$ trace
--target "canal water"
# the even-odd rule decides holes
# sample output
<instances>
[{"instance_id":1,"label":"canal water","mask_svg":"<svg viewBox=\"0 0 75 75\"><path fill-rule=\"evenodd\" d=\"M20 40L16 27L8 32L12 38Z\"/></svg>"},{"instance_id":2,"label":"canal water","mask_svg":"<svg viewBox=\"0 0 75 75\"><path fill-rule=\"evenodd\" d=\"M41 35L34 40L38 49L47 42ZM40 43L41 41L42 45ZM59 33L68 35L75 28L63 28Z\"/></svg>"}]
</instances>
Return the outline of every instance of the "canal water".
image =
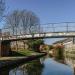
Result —
<instances>
[{"instance_id":1,"label":"canal water","mask_svg":"<svg viewBox=\"0 0 75 75\"><path fill-rule=\"evenodd\" d=\"M21 65L15 68L10 70L8 69L7 69L3 71L2 70L0 75L74 75L74 67L72 66L74 66L73 62L74 62L72 58L72 60L70 59L65 59L66 64L60 63L57 61L56 61L52 58L46 57L42 57L44 58L40 58L36 60L34 60L32 61Z\"/></svg>"}]
</instances>

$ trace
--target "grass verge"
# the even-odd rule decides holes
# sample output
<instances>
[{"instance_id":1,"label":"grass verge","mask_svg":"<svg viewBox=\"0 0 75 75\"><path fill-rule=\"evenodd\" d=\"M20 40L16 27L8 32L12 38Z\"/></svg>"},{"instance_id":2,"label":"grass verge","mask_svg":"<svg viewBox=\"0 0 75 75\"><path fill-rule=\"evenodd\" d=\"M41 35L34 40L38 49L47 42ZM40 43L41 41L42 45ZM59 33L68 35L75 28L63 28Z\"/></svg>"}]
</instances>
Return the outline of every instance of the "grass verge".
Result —
<instances>
[{"instance_id":1,"label":"grass verge","mask_svg":"<svg viewBox=\"0 0 75 75\"><path fill-rule=\"evenodd\" d=\"M28 50L21 50L17 51L12 51L11 57L12 56L27 56L40 54L40 53Z\"/></svg>"}]
</instances>

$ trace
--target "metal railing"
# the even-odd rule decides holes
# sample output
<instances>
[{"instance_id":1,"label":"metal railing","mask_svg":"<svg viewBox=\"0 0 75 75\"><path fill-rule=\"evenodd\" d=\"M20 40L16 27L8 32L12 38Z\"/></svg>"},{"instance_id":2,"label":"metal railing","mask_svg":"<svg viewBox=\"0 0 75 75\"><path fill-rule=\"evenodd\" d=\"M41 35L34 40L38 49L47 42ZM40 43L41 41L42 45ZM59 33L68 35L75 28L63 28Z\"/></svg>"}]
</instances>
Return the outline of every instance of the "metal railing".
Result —
<instances>
[{"instance_id":1,"label":"metal railing","mask_svg":"<svg viewBox=\"0 0 75 75\"><path fill-rule=\"evenodd\" d=\"M75 22L49 23L48 24L41 24L40 27L37 32L34 31L34 33L31 32L30 33L28 32L28 33L23 33L23 29L18 29L18 28L16 28L17 29L17 32L14 31L14 35L12 31L12 28L11 27L4 28L2 29L2 36L1 36L1 39L8 38L9 40L10 38L16 38L16 39L20 37L22 38L24 36L25 39L28 36L31 37L31 38L34 37L34 34L39 35L40 38L40 34L46 34L46 33L51 33L52 34L53 33L53 35L56 35L56 34L54 34L54 33L70 33L72 35L72 33L73 33L73 35L75 35L74 32L75 32ZM71 33L71 32L73 32Z\"/></svg>"}]
</instances>

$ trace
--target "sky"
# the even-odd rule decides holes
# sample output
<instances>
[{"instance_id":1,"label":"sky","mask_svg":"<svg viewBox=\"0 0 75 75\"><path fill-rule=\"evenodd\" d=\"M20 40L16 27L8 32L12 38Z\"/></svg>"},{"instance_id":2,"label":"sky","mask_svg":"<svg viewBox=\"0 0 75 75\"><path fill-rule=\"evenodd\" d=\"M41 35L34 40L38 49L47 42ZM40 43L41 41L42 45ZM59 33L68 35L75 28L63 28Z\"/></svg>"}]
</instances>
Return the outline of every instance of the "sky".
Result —
<instances>
[{"instance_id":1,"label":"sky","mask_svg":"<svg viewBox=\"0 0 75 75\"><path fill-rule=\"evenodd\" d=\"M67 22L75 22L75 0L5 0L6 4L6 9L5 14L12 12L13 10L20 9L21 10L22 9L26 9L33 12L39 17L40 21L41 24L52 23ZM3 25L0 25L1 28ZM48 42L48 41L49 40L45 41Z\"/></svg>"},{"instance_id":2,"label":"sky","mask_svg":"<svg viewBox=\"0 0 75 75\"><path fill-rule=\"evenodd\" d=\"M66 22L73 21L75 22L75 0L5 0L6 2L6 6L7 10L6 10L8 13L16 9L25 9L33 11L40 19L41 23L49 23L60 22L64 22L68 21Z\"/></svg>"}]
</instances>

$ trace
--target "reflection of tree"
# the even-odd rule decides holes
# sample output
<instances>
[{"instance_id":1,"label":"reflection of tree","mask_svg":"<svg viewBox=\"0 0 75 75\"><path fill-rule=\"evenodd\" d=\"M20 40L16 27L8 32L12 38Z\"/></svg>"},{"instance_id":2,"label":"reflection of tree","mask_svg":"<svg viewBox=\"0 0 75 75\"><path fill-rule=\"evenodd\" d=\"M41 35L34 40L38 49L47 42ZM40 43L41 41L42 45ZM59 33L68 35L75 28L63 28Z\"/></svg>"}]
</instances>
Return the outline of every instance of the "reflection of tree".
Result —
<instances>
[{"instance_id":1,"label":"reflection of tree","mask_svg":"<svg viewBox=\"0 0 75 75\"><path fill-rule=\"evenodd\" d=\"M21 66L10 71L9 74L10 75L27 75L25 67L25 64Z\"/></svg>"},{"instance_id":2,"label":"reflection of tree","mask_svg":"<svg viewBox=\"0 0 75 75\"><path fill-rule=\"evenodd\" d=\"M0 73L0 75L9 75L9 70L1 70Z\"/></svg>"},{"instance_id":3,"label":"reflection of tree","mask_svg":"<svg viewBox=\"0 0 75 75\"><path fill-rule=\"evenodd\" d=\"M40 62L39 58L38 60L35 60L21 66L19 66L19 67L14 69L9 72L8 71L9 75L41 75L42 70L44 66L42 62ZM41 61L44 61L43 58ZM5 75L6 75L6 74L5 73Z\"/></svg>"},{"instance_id":4,"label":"reflection of tree","mask_svg":"<svg viewBox=\"0 0 75 75\"><path fill-rule=\"evenodd\" d=\"M27 64L26 67L28 75L41 75L42 70L43 66L44 65L40 63L40 60L36 60L34 61L33 61Z\"/></svg>"}]
</instances>

